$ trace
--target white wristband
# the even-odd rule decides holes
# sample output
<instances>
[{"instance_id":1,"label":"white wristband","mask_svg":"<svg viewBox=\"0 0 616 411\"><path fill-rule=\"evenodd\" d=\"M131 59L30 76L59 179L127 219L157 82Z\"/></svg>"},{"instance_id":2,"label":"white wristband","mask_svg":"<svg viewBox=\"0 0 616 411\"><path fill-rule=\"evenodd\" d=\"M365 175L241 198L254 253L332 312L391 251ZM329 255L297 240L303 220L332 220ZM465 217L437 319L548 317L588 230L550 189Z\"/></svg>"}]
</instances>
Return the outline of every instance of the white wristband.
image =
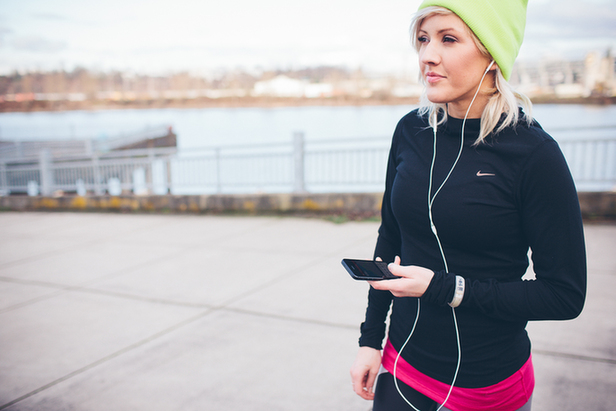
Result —
<instances>
[{"instance_id":1,"label":"white wristband","mask_svg":"<svg viewBox=\"0 0 616 411\"><path fill-rule=\"evenodd\" d=\"M465 289L465 281L463 277L457 275L456 278L456 282L454 295L452 301L448 304L453 308L454 308L458 307L461 303L464 295Z\"/></svg>"}]
</instances>

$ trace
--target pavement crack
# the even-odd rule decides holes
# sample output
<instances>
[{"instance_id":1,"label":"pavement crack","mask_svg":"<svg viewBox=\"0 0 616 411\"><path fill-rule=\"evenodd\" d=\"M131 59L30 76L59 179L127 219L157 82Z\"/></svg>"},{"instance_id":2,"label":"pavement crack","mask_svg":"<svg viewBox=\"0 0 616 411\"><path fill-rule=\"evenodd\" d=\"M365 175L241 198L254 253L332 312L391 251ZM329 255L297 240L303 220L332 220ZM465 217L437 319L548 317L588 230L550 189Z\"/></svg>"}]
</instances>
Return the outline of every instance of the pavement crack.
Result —
<instances>
[{"instance_id":1,"label":"pavement crack","mask_svg":"<svg viewBox=\"0 0 616 411\"><path fill-rule=\"evenodd\" d=\"M349 246L347 243L339 248L312 260L294 269L290 273L286 271L268 281L263 283L258 286L246 291L227 300L219 306L223 308L227 307L249 296L253 295L274 285L293 277L300 275L305 271L317 264L328 258L332 258L337 256L341 256ZM365 238L359 238L349 245L359 244L363 242L367 237ZM370 239L374 236L370 235Z\"/></svg>"},{"instance_id":2,"label":"pavement crack","mask_svg":"<svg viewBox=\"0 0 616 411\"><path fill-rule=\"evenodd\" d=\"M63 294L70 292L86 293L102 295L129 300L183 307L210 309L214 306L210 304L185 302L171 300L160 298L146 297L138 295L97 289L84 286L69 286L37 281L22 280L3 277L0 277L0 281L9 282L27 285L33 285L55 289L56 291L16 304L0 309L0 314L21 308L43 301L55 298Z\"/></svg>"},{"instance_id":3,"label":"pavement crack","mask_svg":"<svg viewBox=\"0 0 616 411\"><path fill-rule=\"evenodd\" d=\"M137 342L123 348L78 369L46 384L15 399L7 403L0 406L0 410L5 409L24 400L63 382L94 368L153 341L161 337L171 333L210 314L216 310L209 309L191 317L165 329L151 335Z\"/></svg>"},{"instance_id":4,"label":"pavement crack","mask_svg":"<svg viewBox=\"0 0 616 411\"><path fill-rule=\"evenodd\" d=\"M292 322L304 324L310 324L331 327L342 329L358 330L360 326L325 321L306 318L294 317L271 313L228 307L221 307L217 310L237 313L241 314L257 316L263 318L267 318Z\"/></svg>"}]
</instances>

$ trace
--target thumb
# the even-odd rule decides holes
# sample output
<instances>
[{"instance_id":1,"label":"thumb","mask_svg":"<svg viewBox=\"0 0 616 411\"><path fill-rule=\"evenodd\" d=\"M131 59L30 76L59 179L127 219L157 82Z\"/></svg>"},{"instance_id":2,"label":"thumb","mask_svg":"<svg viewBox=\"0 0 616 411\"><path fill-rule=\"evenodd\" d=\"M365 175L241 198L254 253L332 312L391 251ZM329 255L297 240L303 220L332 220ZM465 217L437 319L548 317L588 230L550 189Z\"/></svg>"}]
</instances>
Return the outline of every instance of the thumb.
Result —
<instances>
[{"instance_id":1,"label":"thumb","mask_svg":"<svg viewBox=\"0 0 616 411\"><path fill-rule=\"evenodd\" d=\"M388 264L388 268L391 273L395 275L400 277L404 276L403 273L404 272L403 267L399 264L401 264L401 260L399 256L396 256L393 263Z\"/></svg>"}]
</instances>

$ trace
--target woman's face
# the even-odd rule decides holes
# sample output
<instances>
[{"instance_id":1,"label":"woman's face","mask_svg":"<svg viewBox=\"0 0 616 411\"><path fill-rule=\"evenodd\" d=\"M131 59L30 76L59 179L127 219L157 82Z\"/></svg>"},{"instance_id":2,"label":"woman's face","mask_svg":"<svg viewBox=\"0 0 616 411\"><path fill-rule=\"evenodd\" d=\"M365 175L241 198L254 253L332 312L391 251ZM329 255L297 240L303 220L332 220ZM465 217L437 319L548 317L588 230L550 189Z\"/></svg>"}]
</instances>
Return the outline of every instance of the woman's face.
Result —
<instances>
[{"instance_id":1,"label":"woman's face","mask_svg":"<svg viewBox=\"0 0 616 411\"><path fill-rule=\"evenodd\" d=\"M491 60L480 52L475 43L464 22L454 14L447 15L434 15L427 18L422 22L417 35L419 46L419 62L422 75L427 87L427 97L433 103L448 104L448 113L454 117L463 118L467 109L478 87L482 77ZM470 119L480 117L484 107L487 102L488 96L480 93L475 101L469 115ZM483 88L491 88L493 81L493 74L488 77L489 81L484 80Z\"/></svg>"}]
</instances>

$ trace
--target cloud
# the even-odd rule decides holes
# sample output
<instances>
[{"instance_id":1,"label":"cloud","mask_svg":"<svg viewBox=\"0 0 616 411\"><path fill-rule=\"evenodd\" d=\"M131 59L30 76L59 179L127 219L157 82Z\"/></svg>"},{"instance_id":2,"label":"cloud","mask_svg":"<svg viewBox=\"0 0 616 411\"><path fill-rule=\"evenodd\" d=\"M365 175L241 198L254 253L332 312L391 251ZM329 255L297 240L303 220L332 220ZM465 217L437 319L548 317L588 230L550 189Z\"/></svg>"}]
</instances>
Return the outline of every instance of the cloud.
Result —
<instances>
[{"instance_id":1,"label":"cloud","mask_svg":"<svg viewBox=\"0 0 616 411\"><path fill-rule=\"evenodd\" d=\"M70 0L47 2L38 0L15 2L15 7L0 10L0 49L7 64L23 67L35 59L41 66L62 64L117 68L127 67L151 70L246 66L278 67L283 66L328 64L371 67L381 70L401 70L410 65L409 60L416 58L409 43L408 22L421 0L389 0L379 3L372 0L314 0L310 4L285 0L237 0L196 2L192 0L175 0L172 5L166 0L108 0L101 2ZM545 55L558 55L568 59L581 59L586 52L616 47L616 0L530 0L528 7L528 19L525 38L520 57L528 60L541 58Z\"/></svg>"},{"instance_id":2,"label":"cloud","mask_svg":"<svg viewBox=\"0 0 616 411\"><path fill-rule=\"evenodd\" d=\"M66 42L60 41L55 41L43 38L44 37L33 35L28 36L23 36L17 37L11 42L14 49L21 51L51 53L55 53L63 50L67 48Z\"/></svg>"},{"instance_id":3,"label":"cloud","mask_svg":"<svg viewBox=\"0 0 616 411\"><path fill-rule=\"evenodd\" d=\"M68 20L66 17L58 14L45 12L34 12L30 13L31 16L39 19L55 21L64 21Z\"/></svg>"},{"instance_id":4,"label":"cloud","mask_svg":"<svg viewBox=\"0 0 616 411\"><path fill-rule=\"evenodd\" d=\"M10 35L12 32L12 30L4 27L0 26L0 48L3 48L5 44L5 37L6 35Z\"/></svg>"},{"instance_id":5,"label":"cloud","mask_svg":"<svg viewBox=\"0 0 616 411\"><path fill-rule=\"evenodd\" d=\"M552 38L563 36L571 36L578 38L616 37L616 0L602 1L598 0L590 1L564 0L556 1L552 0L531 6L529 3L528 27L530 34Z\"/></svg>"},{"instance_id":6,"label":"cloud","mask_svg":"<svg viewBox=\"0 0 616 411\"><path fill-rule=\"evenodd\" d=\"M528 17L524 42L520 51L520 60L535 60L544 58L583 59L588 52L595 51L604 51L609 48L616 46L616 0L587 0L583 1L573 0L538 0L528 2Z\"/></svg>"}]
</instances>

